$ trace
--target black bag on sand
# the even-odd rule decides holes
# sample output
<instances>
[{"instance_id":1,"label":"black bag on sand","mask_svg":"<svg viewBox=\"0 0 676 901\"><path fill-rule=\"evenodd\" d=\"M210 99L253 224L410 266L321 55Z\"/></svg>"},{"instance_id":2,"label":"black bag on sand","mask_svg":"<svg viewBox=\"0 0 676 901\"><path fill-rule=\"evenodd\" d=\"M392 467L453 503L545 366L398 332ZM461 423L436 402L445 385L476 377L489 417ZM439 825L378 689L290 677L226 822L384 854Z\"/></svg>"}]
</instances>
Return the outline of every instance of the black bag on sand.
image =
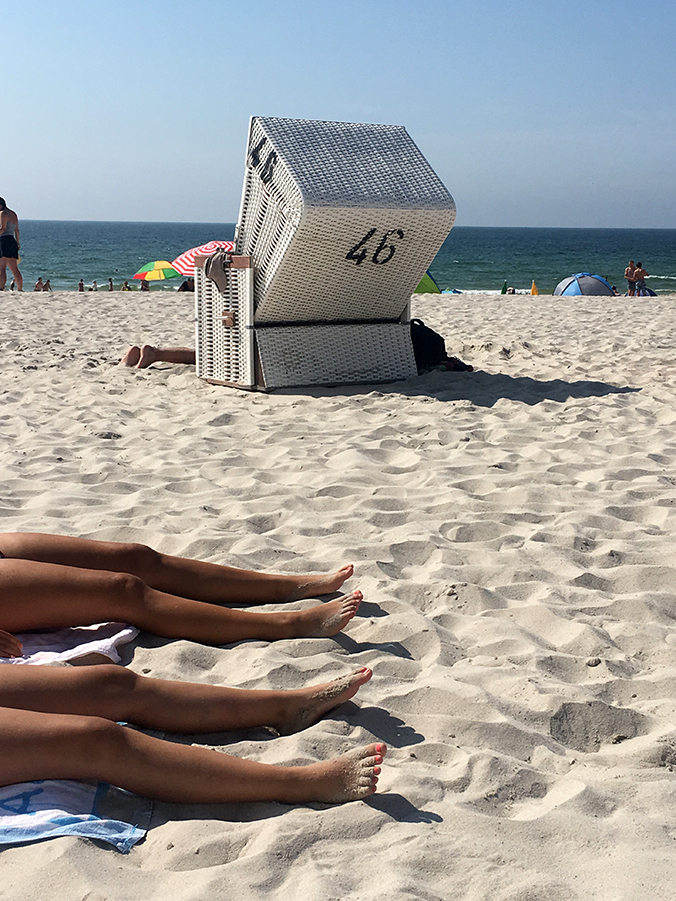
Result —
<instances>
[{"instance_id":1,"label":"black bag on sand","mask_svg":"<svg viewBox=\"0 0 676 901\"><path fill-rule=\"evenodd\" d=\"M444 338L432 329L424 324L422 320L416 318L410 321L411 336L416 364L420 375L436 367L448 371L473 371L473 367L454 357L448 357L446 350Z\"/></svg>"},{"instance_id":2,"label":"black bag on sand","mask_svg":"<svg viewBox=\"0 0 676 901\"><path fill-rule=\"evenodd\" d=\"M424 324L422 320L415 318L410 321L411 336L416 364L419 369L436 365L445 360L447 356L444 338L432 329Z\"/></svg>"}]
</instances>

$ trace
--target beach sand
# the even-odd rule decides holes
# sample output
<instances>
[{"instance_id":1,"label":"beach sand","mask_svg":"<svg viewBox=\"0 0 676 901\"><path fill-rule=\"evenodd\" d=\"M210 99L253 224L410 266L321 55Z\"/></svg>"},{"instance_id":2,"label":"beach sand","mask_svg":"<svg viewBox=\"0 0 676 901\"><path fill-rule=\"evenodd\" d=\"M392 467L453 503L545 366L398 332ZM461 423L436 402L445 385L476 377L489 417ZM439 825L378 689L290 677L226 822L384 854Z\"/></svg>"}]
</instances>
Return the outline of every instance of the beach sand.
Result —
<instances>
[{"instance_id":1,"label":"beach sand","mask_svg":"<svg viewBox=\"0 0 676 901\"><path fill-rule=\"evenodd\" d=\"M390 747L376 797L342 806L268 804L203 806L155 805L149 836L127 856L72 837L2 851L2 898L174 901L217 898L370 901L461 898L465 901L641 901L673 897L676 878L676 370L676 298L586 298L474 295L416 297L413 312L445 335L448 351L475 365L475 373L435 373L395 384L252 394L202 383L190 367L159 364L143 372L114 366L128 343L193 344L191 296L174 294L0 294L3 328L0 337L0 531L32 530L145 542L169 553L283 572L328 571L353 561L357 574L345 587L365 592L361 613L337 639L254 642L219 649L142 635L124 656L128 667L155 676L245 687L293 688L369 665L375 674L354 701L303 733L277 739L265 732L181 738L266 762L295 764L325 759L376 738Z\"/></svg>"}]
</instances>

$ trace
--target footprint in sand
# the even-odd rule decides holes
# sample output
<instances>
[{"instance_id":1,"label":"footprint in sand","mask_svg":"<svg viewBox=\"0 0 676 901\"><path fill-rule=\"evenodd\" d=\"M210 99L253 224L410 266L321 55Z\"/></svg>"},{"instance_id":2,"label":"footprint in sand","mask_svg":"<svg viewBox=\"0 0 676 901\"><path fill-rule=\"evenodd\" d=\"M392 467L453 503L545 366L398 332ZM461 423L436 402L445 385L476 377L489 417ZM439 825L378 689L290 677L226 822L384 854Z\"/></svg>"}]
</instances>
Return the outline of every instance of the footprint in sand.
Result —
<instances>
[{"instance_id":1,"label":"footprint in sand","mask_svg":"<svg viewBox=\"0 0 676 901\"><path fill-rule=\"evenodd\" d=\"M518 821L528 821L537 819L579 795L587 785L579 780L565 778L558 781L547 793L544 798L537 801L530 799L522 804L514 806L511 819Z\"/></svg>"}]
</instances>

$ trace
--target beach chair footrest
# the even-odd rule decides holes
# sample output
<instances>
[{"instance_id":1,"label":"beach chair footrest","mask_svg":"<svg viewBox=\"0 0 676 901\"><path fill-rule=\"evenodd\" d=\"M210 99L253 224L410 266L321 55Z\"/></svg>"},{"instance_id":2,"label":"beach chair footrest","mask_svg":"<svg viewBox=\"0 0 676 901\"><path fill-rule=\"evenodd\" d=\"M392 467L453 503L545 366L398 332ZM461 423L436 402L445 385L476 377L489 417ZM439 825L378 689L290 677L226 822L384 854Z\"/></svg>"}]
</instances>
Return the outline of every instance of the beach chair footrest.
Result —
<instances>
[{"instance_id":1,"label":"beach chair footrest","mask_svg":"<svg viewBox=\"0 0 676 901\"><path fill-rule=\"evenodd\" d=\"M417 375L417 371L408 323L395 322L391 323L368 324L293 326L259 328L255 330L264 389L283 387L395 381Z\"/></svg>"}]
</instances>

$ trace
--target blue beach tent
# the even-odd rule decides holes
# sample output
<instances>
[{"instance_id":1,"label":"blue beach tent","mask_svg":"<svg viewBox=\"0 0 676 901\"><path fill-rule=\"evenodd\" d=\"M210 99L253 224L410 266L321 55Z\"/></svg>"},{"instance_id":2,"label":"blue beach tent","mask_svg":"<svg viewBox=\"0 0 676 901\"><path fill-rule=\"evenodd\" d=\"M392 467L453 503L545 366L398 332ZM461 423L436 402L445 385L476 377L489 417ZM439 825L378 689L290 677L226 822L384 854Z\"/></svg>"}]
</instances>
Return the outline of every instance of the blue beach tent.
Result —
<instances>
[{"instance_id":1,"label":"blue beach tent","mask_svg":"<svg viewBox=\"0 0 676 901\"><path fill-rule=\"evenodd\" d=\"M606 295L615 296L615 293L606 279L601 276L588 273L578 273L562 280L556 287L553 293L557 295L569 296L574 295Z\"/></svg>"},{"instance_id":2,"label":"blue beach tent","mask_svg":"<svg viewBox=\"0 0 676 901\"><path fill-rule=\"evenodd\" d=\"M646 289L642 289L640 294L637 293L633 296L657 296L655 291L649 288L644 288ZM627 291L624 296L630 296Z\"/></svg>"}]
</instances>

